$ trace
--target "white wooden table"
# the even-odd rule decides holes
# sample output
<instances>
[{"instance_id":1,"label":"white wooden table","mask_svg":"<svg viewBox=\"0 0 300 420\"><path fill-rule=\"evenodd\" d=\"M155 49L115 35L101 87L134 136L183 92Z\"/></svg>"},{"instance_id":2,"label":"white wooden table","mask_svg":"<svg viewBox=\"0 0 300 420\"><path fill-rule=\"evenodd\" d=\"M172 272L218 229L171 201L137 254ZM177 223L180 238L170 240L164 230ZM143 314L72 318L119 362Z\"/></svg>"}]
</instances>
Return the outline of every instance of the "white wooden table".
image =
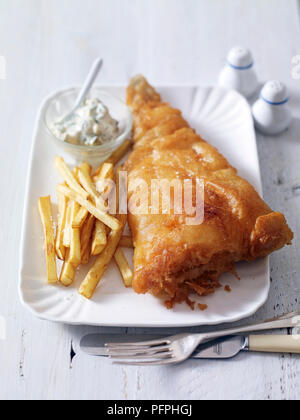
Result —
<instances>
[{"instance_id":1,"label":"white wooden table","mask_svg":"<svg viewBox=\"0 0 300 420\"><path fill-rule=\"evenodd\" d=\"M300 80L293 80L291 74L293 56L300 53L300 35L297 2L293 0L32 0L0 0L0 56L4 56L7 64L5 80L0 80L0 184L1 188L0 231L1 290L0 295L0 399L278 399L294 399L300 397L300 359L296 356L241 354L236 359L225 362L190 361L177 367L140 368L112 366L108 360L89 357L79 352L78 341L83 334L106 329L57 325L33 318L20 304L17 293L19 247L25 185L32 132L38 106L45 95L61 86L80 83L95 56L104 56L106 64L101 77L104 83L126 84L130 76L142 71L154 84L214 84L228 49L235 44L244 44L252 49L260 79L277 78L287 83L290 88L295 119L289 131L276 139L257 135L265 198L272 207L285 213L296 235L293 246L277 253L271 257L272 287L268 303L252 318L263 319L300 307L299 213L300 209ZM72 362L70 356L72 345L76 354Z\"/></svg>"}]
</instances>

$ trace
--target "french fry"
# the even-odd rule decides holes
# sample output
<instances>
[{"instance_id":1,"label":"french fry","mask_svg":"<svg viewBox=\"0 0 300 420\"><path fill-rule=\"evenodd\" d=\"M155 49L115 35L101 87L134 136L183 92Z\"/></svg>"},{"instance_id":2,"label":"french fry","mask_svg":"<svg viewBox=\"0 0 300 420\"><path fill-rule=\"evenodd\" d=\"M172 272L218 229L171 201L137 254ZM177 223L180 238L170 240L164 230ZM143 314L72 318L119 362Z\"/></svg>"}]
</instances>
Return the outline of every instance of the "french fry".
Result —
<instances>
[{"instance_id":1,"label":"french fry","mask_svg":"<svg viewBox=\"0 0 300 420\"><path fill-rule=\"evenodd\" d=\"M77 266L80 264L81 260L80 228L72 228L72 222L75 217L80 209L78 204L73 201L69 206L67 212L68 225L67 228L66 236L69 246L66 251L65 260L61 272L59 281L66 287L70 286L74 282L76 271Z\"/></svg>"},{"instance_id":2,"label":"french fry","mask_svg":"<svg viewBox=\"0 0 300 420\"><path fill-rule=\"evenodd\" d=\"M128 140L125 140L117 150L115 150L110 157L106 162L115 165L125 156L130 149L132 145L132 144L131 140L127 139Z\"/></svg>"},{"instance_id":3,"label":"french fry","mask_svg":"<svg viewBox=\"0 0 300 420\"><path fill-rule=\"evenodd\" d=\"M79 169L78 172L78 177L79 181L85 190L89 193L97 207L105 211L107 206L106 206L105 202L101 196L96 189L90 176L85 170Z\"/></svg>"},{"instance_id":4,"label":"french fry","mask_svg":"<svg viewBox=\"0 0 300 420\"><path fill-rule=\"evenodd\" d=\"M66 254L66 260L63 265L59 279L60 283L67 287L68 287L73 284L75 278L76 270L74 266L69 262L70 250L71 249L67 249Z\"/></svg>"},{"instance_id":5,"label":"french fry","mask_svg":"<svg viewBox=\"0 0 300 420\"><path fill-rule=\"evenodd\" d=\"M105 247L107 243L106 231L105 227L101 222L97 220L93 237L92 250L92 255L98 255L102 252ZM114 171L113 164L109 163L104 163L100 168L99 172L97 177L92 179L97 179L99 183L100 182L103 181L107 179L111 179L112 180L114 175Z\"/></svg>"},{"instance_id":6,"label":"french fry","mask_svg":"<svg viewBox=\"0 0 300 420\"><path fill-rule=\"evenodd\" d=\"M66 251L66 249L63 243L64 231L66 223L67 206L68 202L68 198L62 195L63 194L58 194L58 213L59 211L58 220L58 224L57 228L55 246L57 257L62 260L64 260Z\"/></svg>"},{"instance_id":7,"label":"french fry","mask_svg":"<svg viewBox=\"0 0 300 420\"><path fill-rule=\"evenodd\" d=\"M125 287L132 287L133 274L130 268L127 260L121 248L119 247L118 247L115 253L114 258L119 268L120 272L122 276Z\"/></svg>"},{"instance_id":8,"label":"french fry","mask_svg":"<svg viewBox=\"0 0 300 420\"><path fill-rule=\"evenodd\" d=\"M81 251L80 232L80 228L73 228L72 226L72 222L76 216L77 212L78 214L79 206L77 202L73 201L71 207L71 217L70 238L70 252L68 258L68 262L72 264L75 267L79 266L81 262Z\"/></svg>"},{"instance_id":9,"label":"french fry","mask_svg":"<svg viewBox=\"0 0 300 420\"><path fill-rule=\"evenodd\" d=\"M111 190L114 186L113 182L114 174L114 169L113 164L109 163L103 163L105 164L101 165L98 171L98 175L93 177L93 182L95 183L96 189L101 195L104 199L108 199Z\"/></svg>"},{"instance_id":10,"label":"french fry","mask_svg":"<svg viewBox=\"0 0 300 420\"><path fill-rule=\"evenodd\" d=\"M88 211L80 206L80 207L75 217L72 221L72 227L77 228L81 228L85 221L89 213L88 212ZM72 171L77 181L78 182L79 182L78 175L79 169L76 165ZM87 163L83 163L81 166L83 169L88 171L92 169L91 168Z\"/></svg>"},{"instance_id":11,"label":"french fry","mask_svg":"<svg viewBox=\"0 0 300 420\"><path fill-rule=\"evenodd\" d=\"M96 222L93 236L91 254L94 256L98 255L102 252L105 247L107 243L106 229L104 224L98 220Z\"/></svg>"},{"instance_id":12,"label":"french fry","mask_svg":"<svg viewBox=\"0 0 300 420\"><path fill-rule=\"evenodd\" d=\"M75 178L77 182L79 182L78 179L78 175L79 169L76 165L73 169L73 171L72 171Z\"/></svg>"},{"instance_id":13,"label":"french fry","mask_svg":"<svg viewBox=\"0 0 300 420\"><path fill-rule=\"evenodd\" d=\"M83 162L80 167L81 170L88 175L91 176L92 171L92 167L88 164L89 163Z\"/></svg>"},{"instance_id":14,"label":"french fry","mask_svg":"<svg viewBox=\"0 0 300 420\"><path fill-rule=\"evenodd\" d=\"M107 245L103 252L99 255L95 262L93 266L80 286L79 293L87 299L91 299L102 277L114 255L117 248L123 232L127 219L126 215L120 215L120 227L116 230L112 230L109 236Z\"/></svg>"},{"instance_id":15,"label":"french fry","mask_svg":"<svg viewBox=\"0 0 300 420\"><path fill-rule=\"evenodd\" d=\"M44 230L45 236L46 263L47 267L47 275L48 283L51 284L57 283L58 279L57 274L56 258L55 249L55 244L53 224L50 196L46 196L48 197L43 197L39 199L39 210Z\"/></svg>"},{"instance_id":16,"label":"french fry","mask_svg":"<svg viewBox=\"0 0 300 420\"><path fill-rule=\"evenodd\" d=\"M112 184L114 176L114 171L113 166L114 165L105 163L102 167L104 169L99 172L99 175L93 177L93 180L95 184L97 191L104 196L108 197L109 193L113 187L114 185Z\"/></svg>"},{"instance_id":17,"label":"french fry","mask_svg":"<svg viewBox=\"0 0 300 420\"><path fill-rule=\"evenodd\" d=\"M94 215L95 217L113 230L118 230L121 224L120 224L119 220L112 216L99 209L92 203L88 200L84 199L79 195L75 192L69 188L63 185L59 185L57 188L58 191L72 200L76 202L83 207L90 213Z\"/></svg>"},{"instance_id":18,"label":"french fry","mask_svg":"<svg viewBox=\"0 0 300 420\"><path fill-rule=\"evenodd\" d=\"M99 178L102 179L113 179L114 175L114 165L111 163L106 162L102 164L101 169L99 174Z\"/></svg>"},{"instance_id":19,"label":"french fry","mask_svg":"<svg viewBox=\"0 0 300 420\"><path fill-rule=\"evenodd\" d=\"M89 214L88 210L82 207L81 206L75 218L72 222L72 227L77 228L81 228L85 222Z\"/></svg>"},{"instance_id":20,"label":"french fry","mask_svg":"<svg viewBox=\"0 0 300 420\"><path fill-rule=\"evenodd\" d=\"M121 240L120 241L120 247L127 248L134 248L132 237L128 236L122 236Z\"/></svg>"},{"instance_id":21,"label":"french fry","mask_svg":"<svg viewBox=\"0 0 300 420\"><path fill-rule=\"evenodd\" d=\"M114 175L114 167L112 163L109 163L105 162L100 166L96 172L93 177L93 182L96 184L98 181L108 179L113 179Z\"/></svg>"},{"instance_id":22,"label":"french fry","mask_svg":"<svg viewBox=\"0 0 300 420\"><path fill-rule=\"evenodd\" d=\"M71 205L69 205L66 210L66 216L65 227L63 233L63 243L64 247L69 248L70 246L70 239L71 221Z\"/></svg>"},{"instance_id":23,"label":"french fry","mask_svg":"<svg viewBox=\"0 0 300 420\"><path fill-rule=\"evenodd\" d=\"M96 220L93 215L89 214L89 215L81 230L81 238L80 236L81 244L81 264L85 265L89 263L91 255L91 243L92 235Z\"/></svg>"},{"instance_id":24,"label":"french fry","mask_svg":"<svg viewBox=\"0 0 300 420\"><path fill-rule=\"evenodd\" d=\"M71 228L71 234L70 253L70 258L69 262L76 266L80 265L81 261L81 256L80 237L80 229L78 228Z\"/></svg>"},{"instance_id":25,"label":"french fry","mask_svg":"<svg viewBox=\"0 0 300 420\"><path fill-rule=\"evenodd\" d=\"M55 164L56 168L70 188L80 196L84 199L87 199L89 195L79 184L76 178L64 161L62 157L56 157L55 160Z\"/></svg>"}]
</instances>

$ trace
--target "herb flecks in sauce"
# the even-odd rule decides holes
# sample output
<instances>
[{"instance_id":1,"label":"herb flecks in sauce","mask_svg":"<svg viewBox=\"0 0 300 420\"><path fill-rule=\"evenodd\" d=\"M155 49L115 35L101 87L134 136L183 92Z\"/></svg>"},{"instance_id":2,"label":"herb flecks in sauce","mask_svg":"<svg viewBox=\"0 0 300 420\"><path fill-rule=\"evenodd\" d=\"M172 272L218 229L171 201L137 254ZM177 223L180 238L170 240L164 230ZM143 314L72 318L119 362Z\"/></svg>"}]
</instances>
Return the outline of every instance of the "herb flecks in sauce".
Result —
<instances>
[{"instance_id":1,"label":"herb flecks in sauce","mask_svg":"<svg viewBox=\"0 0 300 420\"><path fill-rule=\"evenodd\" d=\"M118 122L112 118L107 107L98 99L86 99L85 101L70 118L54 123L53 130L54 135L63 141L73 144L81 145L94 146L105 144L117 138L119 134Z\"/></svg>"}]
</instances>

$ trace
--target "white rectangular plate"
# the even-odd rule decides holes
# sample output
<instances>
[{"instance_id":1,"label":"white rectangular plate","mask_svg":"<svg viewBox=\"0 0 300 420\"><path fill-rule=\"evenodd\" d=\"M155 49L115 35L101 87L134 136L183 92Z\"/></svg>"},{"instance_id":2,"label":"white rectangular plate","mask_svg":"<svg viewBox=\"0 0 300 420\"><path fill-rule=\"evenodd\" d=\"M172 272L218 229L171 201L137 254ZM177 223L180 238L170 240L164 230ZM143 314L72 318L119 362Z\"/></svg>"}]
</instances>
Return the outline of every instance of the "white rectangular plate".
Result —
<instances>
[{"instance_id":1,"label":"white rectangular plate","mask_svg":"<svg viewBox=\"0 0 300 420\"><path fill-rule=\"evenodd\" d=\"M20 270L20 294L22 302L32 313L43 319L70 324L82 324L103 326L166 327L176 327L217 324L236 321L251 315L266 301L270 287L268 258L251 263L239 263L236 268L241 280L240 282L231 275L224 275L221 280L222 284L231 286L232 292L228 293L219 288L214 295L204 298L194 298L197 302L208 305L208 309L202 313L198 308L193 311L185 304L177 305L173 310L167 310L162 301L150 295L137 295L130 289L124 288L119 272L113 262L107 270L92 300L88 301L78 294L77 290L87 270L83 268L78 271L75 285L67 289L60 285L51 286L46 283L45 260L43 248L43 232L38 212L37 202L39 197L51 194L52 200L56 202L55 188L60 179L53 166L54 157L62 152L58 150L46 133L42 116L50 97L44 103L39 113L34 138L25 207ZM246 101L238 94L232 91L228 92L220 88L198 87L164 87L159 90L164 100L179 108L192 126L209 142L218 148L239 171L239 174L251 182L261 194L260 175L254 129L250 109ZM116 96L124 98L126 90L120 86L119 87L104 88ZM64 156L69 163L75 163L70 157ZM128 257L132 258L132 251L126 250Z\"/></svg>"}]
</instances>

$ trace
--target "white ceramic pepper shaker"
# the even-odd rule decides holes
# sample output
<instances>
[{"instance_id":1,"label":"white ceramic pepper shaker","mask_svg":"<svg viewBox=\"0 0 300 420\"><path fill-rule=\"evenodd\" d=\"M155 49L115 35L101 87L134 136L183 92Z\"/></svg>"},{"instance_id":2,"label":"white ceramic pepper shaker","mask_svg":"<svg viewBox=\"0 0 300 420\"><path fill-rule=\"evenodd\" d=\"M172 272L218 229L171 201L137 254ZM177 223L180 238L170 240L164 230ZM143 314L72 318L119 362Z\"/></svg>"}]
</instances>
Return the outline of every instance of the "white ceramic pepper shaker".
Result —
<instances>
[{"instance_id":1,"label":"white ceramic pepper shaker","mask_svg":"<svg viewBox=\"0 0 300 420\"><path fill-rule=\"evenodd\" d=\"M263 133L269 135L279 134L288 128L291 122L292 118L291 112L287 104L288 100L288 95L286 86L282 82L275 80L267 82L261 90L260 97L254 104L252 108L252 112L257 129Z\"/></svg>"},{"instance_id":2,"label":"white ceramic pepper shaker","mask_svg":"<svg viewBox=\"0 0 300 420\"><path fill-rule=\"evenodd\" d=\"M227 88L236 90L247 98L251 96L255 92L258 87L258 82L256 74L253 68L254 64L252 55L249 49L241 46L238 46L231 49L227 57L227 62L225 66L221 72L219 78L219 85Z\"/></svg>"}]
</instances>

